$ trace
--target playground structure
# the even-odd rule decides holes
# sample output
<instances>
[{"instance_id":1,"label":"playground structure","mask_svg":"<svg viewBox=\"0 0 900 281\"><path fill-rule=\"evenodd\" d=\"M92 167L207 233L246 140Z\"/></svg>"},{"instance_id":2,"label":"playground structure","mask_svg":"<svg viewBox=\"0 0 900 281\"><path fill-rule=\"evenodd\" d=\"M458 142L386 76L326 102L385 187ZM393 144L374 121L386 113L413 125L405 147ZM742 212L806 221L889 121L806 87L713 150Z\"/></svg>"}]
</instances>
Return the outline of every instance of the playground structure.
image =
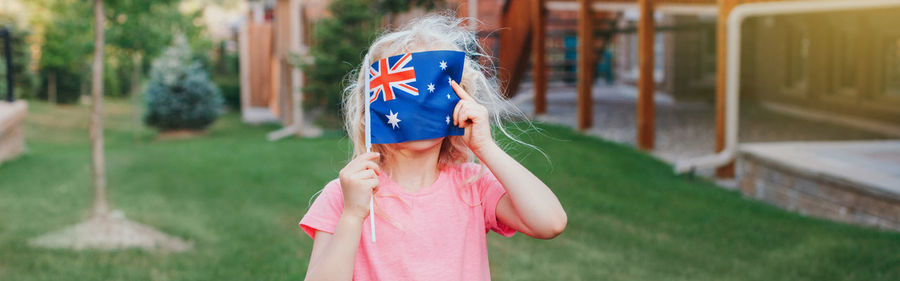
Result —
<instances>
[{"instance_id":1,"label":"playground structure","mask_svg":"<svg viewBox=\"0 0 900 281\"><path fill-rule=\"evenodd\" d=\"M589 130L593 124L591 86L594 82L594 44L598 26L602 29L604 25L595 23L598 18L603 19L605 12L635 9L640 12L637 27L638 45L637 58L639 66L637 83L636 146L642 150L653 151L655 138L654 75L655 56L654 49L657 24L653 13L693 10L717 10L716 35L715 107L716 111L716 152L732 153L717 163L706 162L718 167L717 176L729 178L734 176L733 161L736 155L737 109L726 108L728 97L726 90L733 83L736 99L739 65L731 64L726 69L727 56L733 56L732 61L739 63L739 54L726 49L728 35L740 39L740 20L728 25L733 8L746 5L756 7L764 6L779 7L801 7L788 9L794 13L856 10L891 6L896 1L836 1L832 0L810 1L740 0L650 0L628 1L623 0L533 1L511 0L504 5L501 26L505 28L501 32L498 67L506 83L506 93L511 96L516 94L530 57L533 61L531 74L534 87L534 115L540 116L546 113L547 68L546 44L547 14L554 11L578 11L577 106L577 129ZM788 12L769 10L756 15L786 14ZM692 166L682 162L682 171L690 170ZM607 26L607 32L621 32ZM731 41L736 49L739 42ZM732 81L725 80L732 75ZM727 118L732 114L734 118Z\"/></svg>"},{"instance_id":2,"label":"playground structure","mask_svg":"<svg viewBox=\"0 0 900 281\"><path fill-rule=\"evenodd\" d=\"M897 150L897 142L852 142L830 145L817 145L815 150L795 153L804 161L787 161L777 156L787 150L802 147L807 143L778 145L738 145L739 91L746 91L740 81L754 75L773 78L753 78L757 84L780 84L783 78L786 87L768 89L768 93L754 93L756 98L768 98L776 93L790 96L791 92L818 90L827 94L803 94L803 99L793 98L795 108L822 101L832 91L850 94L835 99L839 106L880 116L876 122L856 122L854 118L825 111L833 116L817 117L812 120L835 120L845 125L873 129L885 135L896 136L898 111L885 105L896 103L894 89L854 88L845 89L833 82L823 82L840 71L847 72L852 85L882 85L874 87L893 87L893 65L878 60L891 59L895 34L885 29L887 35L868 41L854 40L853 44L870 44L886 57L872 57L873 63L859 63L850 68L834 65L854 59L841 54L819 60L806 59L810 38L787 34L792 43L784 48L798 53L779 54L791 64L784 70L771 71L773 59L755 64L771 73L755 70L742 74L741 61L750 57L770 54L779 38L769 34L759 35L767 43L752 47L749 55L740 53L747 43L741 41L745 18L767 17L767 22L780 15L839 13L900 7L900 2L884 0L855 1L837 0L805 1L752 1L730 0L711 1L665 0L612 1L599 0L556 1L506 1L503 18L498 65L509 96L515 95L530 57L532 69L534 116L546 115L548 81L546 48L547 14L558 10L578 12L576 104L578 130L587 131L593 127L593 86L596 34L622 31L593 21L606 19L605 11L638 10L637 31L638 67L635 133L636 148L653 152L655 145L655 95L657 86L654 75L657 24L655 12L716 9L715 154L675 161L676 172L684 173L706 168L717 168L716 175L723 178L735 177L735 160L744 163L739 176L740 188L745 195L794 211L835 220L895 230L900 229L900 190L890 187L900 185L900 159L892 152ZM865 19L874 22L871 26L889 26L889 15L875 13ZM847 49L841 41L820 42L817 46ZM852 22L841 22L825 26L853 31ZM808 25L822 25L830 19L820 19ZM865 169L846 169L851 166L870 167ZM881 182L873 183L865 178L878 178ZM822 159L821 155L842 155ZM882 30L869 27L870 31L878 33ZM883 69L872 71L873 66Z\"/></svg>"},{"instance_id":3,"label":"playground structure","mask_svg":"<svg viewBox=\"0 0 900 281\"><path fill-rule=\"evenodd\" d=\"M593 82L594 57L593 48L597 16L604 11L617 11L627 8L637 8L639 15L637 30L638 44L637 56L639 64L637 114L637 147L643 150L652 150L654 146L654 98L655 86L653 74L655 35L656 23L653 16L656 11L665 10L675 11L687 9L707 9L718 7L717 38L717 85L724 85L724 35L726 31L724 24L730 11L738 4L758 1L748 1L728 0L721 1L707 0L655 0L619 1L595 0L559 1L536 0L538 1L510 0L505 5L502 26L507 28L501 33L499 68L503 72L500 76L507 79L506 87L508 95L514 95L522 78L528 58L532 56L532 77L534 85L534 113L537 117L546 113L546 93L547 85L545 40L547 23L546 19L548 11L561 10L575 10L578 14L577 94L578 130L587 130L593 126L593 122L591 86ZM724 89L719 86L716 91L717 125L716 144L719 151L725 149ZM720 176L733 176L733 165L718 170Z\"/></svg>"}]
</instances>

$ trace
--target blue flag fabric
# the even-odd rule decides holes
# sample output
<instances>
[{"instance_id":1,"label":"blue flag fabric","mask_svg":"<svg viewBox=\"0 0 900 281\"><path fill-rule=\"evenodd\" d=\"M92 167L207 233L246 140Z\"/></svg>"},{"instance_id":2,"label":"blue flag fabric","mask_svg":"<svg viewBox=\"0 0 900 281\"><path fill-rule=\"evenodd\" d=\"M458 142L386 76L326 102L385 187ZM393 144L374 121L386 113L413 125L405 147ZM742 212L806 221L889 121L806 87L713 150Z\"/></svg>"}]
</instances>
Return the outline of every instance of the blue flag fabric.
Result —
<instances>
[{"instance_id":1,"label":"blue flag fabric","mask_svg":"<svg viewBox=\"0 0 900 281\"><path fill-rule=\"evenodd\" d=\"M366 76L368 84L368 102L370 103L371 143L375 144L398 143L408 141L438 138L450 135L463 135L464 130L453 125L453 110L460 99L452 89L450 79L459 83L462 73L465 60L465 52L443 50L409 53L380 59L371 65Z\"/></svg>"}]
</instances>

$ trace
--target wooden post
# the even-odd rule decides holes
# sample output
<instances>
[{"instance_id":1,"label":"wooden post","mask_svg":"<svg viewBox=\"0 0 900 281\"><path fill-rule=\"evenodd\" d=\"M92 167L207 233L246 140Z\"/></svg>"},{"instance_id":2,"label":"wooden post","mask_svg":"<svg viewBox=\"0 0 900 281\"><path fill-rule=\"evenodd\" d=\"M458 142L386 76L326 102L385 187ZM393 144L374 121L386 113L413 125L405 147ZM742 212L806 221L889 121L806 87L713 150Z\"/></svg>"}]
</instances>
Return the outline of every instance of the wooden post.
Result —
<instances>
[{"instance_id":1,"label":"wooden post","mask_svg":"<svg viewBox=\"0 0 900 281\"><path fill-rule=\"evenodd\" d=\"M478 0L468 0L467 5L467 17L469 17L469 24L472 29L478 28L477 27L477 22L479 18L478 15Z\"/></svg>"},{"instance_id":2,"label":"wooden post","mask_svg":"<svg viewBox=\"0 0 900 281\"><path fill-rule=\"evenodd\" d=\"M238 33L239 69L241 112L242 119L244 122L248 122L248 112L251 105L250 101L251 97L250 74L249 41L249 28L250 22L246 21L238 27Z\"/></svg>"},{"instance_id":3,"label":"wooden post","mask_svg":"<svg viewBox=\"0 0 900 281\"><path fill-rule=\"evenodd\" d=\"M502 82L501 88L506 98L514 97L517 93L519 84L524 73L527 68L526 66L530 55L531 47L529 39L531 35L531 7L530 0L507 0L503 7L499 40L497 76Z\"/></svg>"},{"instance_id":4,"label":"wooden post","mask_svg":"<svg viewBox=\"0 0 900 281\"><path fill-rule=\"evenodd\" d=\"M546 15L544 12L544 0L532 0L532 31L533 67L534 93L534 115L538 116L546 114L547 108L546 100L547 80L545 44L546 32Z\"/></svg>"},{"instance_id":5,"label":"wooden post","mask_svg":"<svg viewBox=\"0 0 900 281\"><path fill-rule=\"evenodd\" d=\"M293 50L291 46L294 40L292 32L292 19L294 12L291 6L291 0L277 0L276 5L274 18L273 55L273 68L277 70L272 75L274 81L272 85L274 89L273 93L277 102L278 116L283 126L288 127L294 124L294 112L296 109L294 105L292 73L293 67L290 62L290 57Z\"/></svg>"},{"instance_id":6,"label":"wooden post","mask_svg":"<svg viewBox=\"0 0 900 281\"><path fill-rule=\"evenodd\" d=\"M301 0L290 0L289 10L290 22L290 49L292 53L298 56L307 56L303 31L303 14ZM291 79L290 92L293 102L292 106L293 110L292 123L300 128L303 127L302 89L303 85L302 77L303 73L299 66L293 66L291 69ZM302 130L298 130L297 135L302 134Z\"/></svg>"},{"instance_id":7,"label":"wooden post","mask_svg":"<svg viewBox=\"0 0 900 281\"><path fill-rule=\"evenodd\" d=\"M592 18L592 0L578 0L579 6L578 14L577 47L577 90L578 94L577 103L577 107L578 129L583 131L591 128L593 119L592 109L593 105L591 89L593 82L593 34L594 28Z\"/></svg>"},{"instance_id":8,"label":"wooden post","mask_svg":"<svg viewBox=\"0 0 900 281\"><path fill-rule=\"evenodd\" d=\"M719 10L717 22L717 53L716 62L717 66L716 77L716 113L715 118L716 140L716 152L722 151L725 147L726 138L725 123L726 73L726 37L727 29L726 25L728 17L731 11L737 4L739 0L718 0ZM722 178L733 178L735 171L734 163L733 162L721 167L716 170L716 176Z\"/></svg>"},{"instance_id":9,"label":"wooden post","mask_svg":"<svg viewBox=\"0 0 900 281\"><path fill-rule=\"evenodd\" d=\"M644 150L653 150L655 138L654 132L655 122L655 113L654 94L655 90L654 71L655 64L654 60L655 30L655 26L653 0L639 0L638 43L638 61L639 67L638 90L636 125L636 136L638 148Z\"/></svg>"}]
</instances>

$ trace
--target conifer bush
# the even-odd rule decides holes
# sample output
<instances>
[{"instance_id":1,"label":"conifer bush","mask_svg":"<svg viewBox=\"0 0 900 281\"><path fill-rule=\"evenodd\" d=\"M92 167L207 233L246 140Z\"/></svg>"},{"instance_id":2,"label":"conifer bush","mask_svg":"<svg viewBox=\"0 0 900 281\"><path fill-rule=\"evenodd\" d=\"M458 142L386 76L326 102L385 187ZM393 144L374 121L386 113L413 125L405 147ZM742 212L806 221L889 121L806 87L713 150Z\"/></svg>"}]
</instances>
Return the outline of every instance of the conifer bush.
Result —
<instances>
[{"instance_id":1,"label":"conifer bush","mask_svg":"<svg viewBox=\"0 0 900 281\"><path fill-rule=\"evenodd\" d=\"M220 91L210 78L208 74L201 64L192 57L191 50L184 36L175 36L172 46L168 47L160 56L153 61L150 80L144 91L146 104L145 123L162 131L181 130L200 130L204 129L213 123L221 113L223 105L223 99Z\"/></svg>"}]
</instances>

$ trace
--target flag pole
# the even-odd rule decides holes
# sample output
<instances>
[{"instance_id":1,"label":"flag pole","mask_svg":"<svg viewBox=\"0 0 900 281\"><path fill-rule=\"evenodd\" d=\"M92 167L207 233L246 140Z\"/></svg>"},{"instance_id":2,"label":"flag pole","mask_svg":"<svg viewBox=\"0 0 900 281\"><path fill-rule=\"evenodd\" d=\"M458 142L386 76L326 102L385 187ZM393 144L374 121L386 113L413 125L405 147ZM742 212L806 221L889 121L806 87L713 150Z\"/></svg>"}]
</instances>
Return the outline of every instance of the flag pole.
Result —
<instances>
[{"instance_id":1,"label":"flag pole","mask_svg":"<svg viewBox=\"0 0 900 281\"><path fill-rule=\"evenodd\" d=\"M364 61L365 70L363 74L365 78L365 92L364 96L365 112L365 143L366 153L371 152L371 127L370 104L369 73L368 74L369 64L369 56L367 55ZM371 239L374 244L376 240L375 229L374 202L374 191L370 198L369 205L370 229Z\"/></svg>"}]
</instances>

